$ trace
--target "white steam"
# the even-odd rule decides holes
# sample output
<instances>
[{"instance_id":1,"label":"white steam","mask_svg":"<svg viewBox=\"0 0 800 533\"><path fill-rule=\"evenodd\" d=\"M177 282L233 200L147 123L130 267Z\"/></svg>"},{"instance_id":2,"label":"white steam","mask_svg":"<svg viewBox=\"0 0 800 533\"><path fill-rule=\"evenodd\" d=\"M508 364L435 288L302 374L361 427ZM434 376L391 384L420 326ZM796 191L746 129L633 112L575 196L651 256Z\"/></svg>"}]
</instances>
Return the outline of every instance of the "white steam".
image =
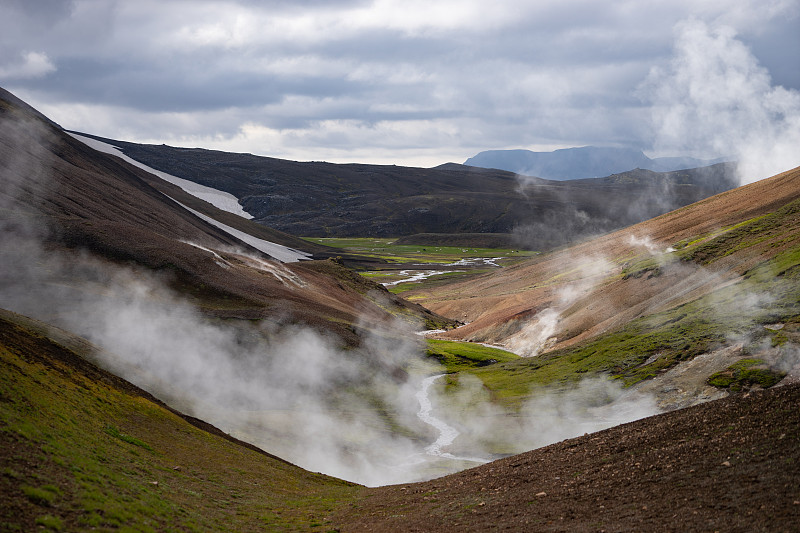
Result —
<instances>
[{"instance_id":1,"label":"white steam","mask_svg":"<svg viewBox=\"0 0 800 533\"><path fill-rule=\"evenodd\" d=\"M646 249L651 256L658 257L665 253L671 253L675 251L673 247L662 247L655 243L650 236L640 237L631 233L628 239L628 244L635 247L642 247Z\"/></svg>"},{"instance_id":2,"label":"white steam","mask_svg":"<svg viewBox=\"0 0 800 533\"><path fill-rule=\"evenodd\" d=\"M673 59L667 68L654 68L640 90L640 96L652 105L652 119L655 130L654 150L666 154L685 153L705 157L729 157L737 161L741 184L748 183L800 166L800 92L773 85L768 71L762 67L747 46L737 39L735 30L727 26L710 27L702 21L692 19L677 24Z\"/></svg>"},{"instance_id":3,"label":"white steam","mask_svg":"<svg viewBox=\"0 0 800 533\"><path fill-rule=\"evenodd\" d=\"M603 377L588 378L568 387L544 387L537 390L533 388L531 399L525 402L518 411L510 411L489 400L489 394L478 378L470 375L459 375L458 390L445 396L440 389L433 402L438 404L450 423L462 434L464 442L499 456L518 452L522 449L533 449L656 414L660 412L654 396L623 388L620 383ZM454 454L471 451L456 440Z\"/></svg>"},{"instance_id":4,"label":"white steam","mask_svg":"<svg viewBox=\"0 0 800 533\"><path fill-rule=\"evenodd\" d=\"M420 354L415 343L393 342L391 353L364 334L365 346L357 350L345 350L333 339L306 327L268 322L226 324L203 317L192 305L180 299L144 272L110 267L91 258L54 255L32 246L20 247L5 235L0 261L15 271L6 270L0 280L0 306L59 325L84 337L106 350L98 354L100 365L138 385L177 408L305 468L372 485L428 478L425 462L398 471L387 467L402 464L422 450L426 431L416 416L418 406L415 397L422 375L396 382L387 370L419 358ZM27 258L11 257L17 249L25 251Z\"/></svg>"},{"instance_id":5,"label":"white steam","mask_svg":"<svg viewBox=\"0 0 800 533\"><path fill-rule=\"evenodd\" d=\"M563 274L575 278L571 282L558 289L551 305L540 311L519 331L504 341L504 348L518 355L525 357L533 357L555 344L558 340L555 336L562 313L577 301L586 298L593 291L596 286L604 281L613 268L612 264L603 257L595 256L580 258L573 261L565 260Z\"/></svg>"},{"instance_id":6,"label":"white steam","mask_svg":"<svg viewBox=\"0 0 800 533\"><path fill-rule=\"evenodd\" d=\"M566 395L550 401L541 398L520 415L497 408L481 386L462 390L454 401L447 395L427 396L439 387L425 388L424 376L433 370L422 361L418 337L399 323L385 324L362 323L358 329L363 344L357 349L345 349L334 339L308 327L284 323L274 316L260 322L212 320L168 289L149 271L118 267L79 252L56 252L42 244L45 232L35 214L24 214L26 197L38 187L57 195L48 162L47 134L39 125L0 121L5 159L0 171L3 186L0 195L0 306L72 330L105 350L97 355L100 364L184 411L301 466L370 485L404 482L433 477L491 458L499 440L505 453L517 453L551 439L583 433L595 407ZM577 281L553 304L557 313L591 287L605 267L601 261L579 262ZM303 283L282 265L253 258L253 266L265 269L288 287ZM233 268L224 251L194 244L213 256L220 268ZM434 419L446 422L434 431L427 423ZM469 409L459 410L459 397L468 400ZM616 398L605 398L604 404L615 404ZM542 419L550 429L544 432Z\"/></svg>"}]
</instances>

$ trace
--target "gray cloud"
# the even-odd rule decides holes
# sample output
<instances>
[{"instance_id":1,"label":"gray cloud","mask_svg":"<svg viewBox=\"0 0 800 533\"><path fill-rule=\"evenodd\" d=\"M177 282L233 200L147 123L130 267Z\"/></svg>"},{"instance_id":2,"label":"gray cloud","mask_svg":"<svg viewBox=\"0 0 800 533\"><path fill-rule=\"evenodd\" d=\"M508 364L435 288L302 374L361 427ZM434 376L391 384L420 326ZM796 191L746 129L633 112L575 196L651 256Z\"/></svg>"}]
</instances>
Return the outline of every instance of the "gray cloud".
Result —
<instances>
[{"instance_id":1,"label":"gray cloud","mask_svg":"<svg viewBox=\"0 0 800 533\"><path fill-rule=\"evenodd\" d=\"M774 73L775 83L800 88L796 39L798 1L739 2L735 9L723 2L702 3L684 1L641 4L573 0L568 2L498 2L489 9L484 2L352 1L263 2L210 0L169 2L76 0L72 3L10 2L0 26L2 33L1 83L67 127L112 137L251 152L297 159L435 164L448 160L462 161L482 149L521 147L539 149L591 144L650 146L649 112L634 91L654 66L670 64L676 23L693 17L715 27L723 24L735 28L742 43L752 46L755 59ZM23 70L26 56L41 60Z\"/></svg>"}]
</instances>

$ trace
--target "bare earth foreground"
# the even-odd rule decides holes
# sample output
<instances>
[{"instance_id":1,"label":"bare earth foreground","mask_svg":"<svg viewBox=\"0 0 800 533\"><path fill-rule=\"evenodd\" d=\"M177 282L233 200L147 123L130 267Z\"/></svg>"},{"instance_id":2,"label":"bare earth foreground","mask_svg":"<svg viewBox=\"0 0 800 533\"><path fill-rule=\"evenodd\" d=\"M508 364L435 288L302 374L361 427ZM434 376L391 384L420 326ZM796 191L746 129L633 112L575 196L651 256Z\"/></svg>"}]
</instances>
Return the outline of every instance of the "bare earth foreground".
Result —
<instances>
[{"instance_id":1,"label":"bare earth foreground","mask_svg":"<svg viewBox=\"0 0 800 533\"><path fill-rule=\"evenodd\" d=\"M756 391L645 419L556 444L425 483L384 487L370 490L361 501L333 520L344 531L679 531L800 531L800 385L794 384L763 391Z\"/></svg>"}]
</instances>

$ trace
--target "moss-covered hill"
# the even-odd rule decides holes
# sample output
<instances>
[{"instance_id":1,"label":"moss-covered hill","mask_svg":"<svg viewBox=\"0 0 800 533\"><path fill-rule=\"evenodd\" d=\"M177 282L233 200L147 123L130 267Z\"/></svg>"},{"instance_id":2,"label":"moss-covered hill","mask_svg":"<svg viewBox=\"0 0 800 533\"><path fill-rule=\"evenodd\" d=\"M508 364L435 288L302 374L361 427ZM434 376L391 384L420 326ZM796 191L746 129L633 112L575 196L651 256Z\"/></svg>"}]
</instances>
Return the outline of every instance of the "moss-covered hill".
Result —
<instances>
[{"instance_id":1,"label":"moss-covered hill","mask_svg":"<svg viewBox=\"0 0 800 533\"><path fill-rule=\"evenodd\" d=\"M207 424L175 412L145 392L91 364L81 356L89 355L93 348L77 338L5 311L0 319L0 525L2 531L32 531L40 527L50 530L143 531L329 531L329 515L363 488L322 475L310 473L227 436Z\"/></svg>"},{"instance_id":2,"label":"moss-covered hill","mask_svg":"<svg viewBox=\"0 0 800 533\"><path fill-rule=\"evenodd\" d=\"M782 387L681 410L574 439L429 482L368 489L300 469L227 436L200 421L176 413L143 391L84 360L95 348L66 333L8 312L0 320L0 517L1 531L440 531L486 531L491 529L553 531L709 530L756 531L792 530L800 517L798 385Z\"/></svg>"}]
</instances>

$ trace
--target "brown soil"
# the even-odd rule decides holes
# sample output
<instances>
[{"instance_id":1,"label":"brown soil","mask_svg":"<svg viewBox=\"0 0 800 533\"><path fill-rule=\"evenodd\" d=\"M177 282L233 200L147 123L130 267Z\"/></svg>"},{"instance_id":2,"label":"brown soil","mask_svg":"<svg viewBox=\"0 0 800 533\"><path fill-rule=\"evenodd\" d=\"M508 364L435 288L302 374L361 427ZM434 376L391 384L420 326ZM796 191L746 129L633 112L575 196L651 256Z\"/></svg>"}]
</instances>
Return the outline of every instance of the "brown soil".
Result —
<instances>
[{"instance_id":1,"label":"brown soil","mask_svg":"<svg viewBox=\"0 0 800 533\"><path fill-rule=\"evenodd\" d=\"M391 486L366 491L363 498L334 520L345 531L629 531L798 531L800 514L800 385L791 385L747 393L642 420L570 440L425 483Z\"/></svg>"},{"instance_id":2,"label":"brown soil","mask_svg":"<svg viewBox=\"0 0 800 533\"><path fill-rule=\"evenodd\" d=\"M351 346L359 343L353 324L384 331L397 314L438 326L452 323L392 294L371 281L359 278L332 260L273 266L280 273L297 278L297 284L285 280L249 260L244 254L267 260L271 258L201 219L171 201L171 197L229 225L263 239L317 252L321 247L269 229L251 221L223 212L113 155L97 152L64 132L33 109L0 89L0 159L5 163L0 169L0 224L4 224L3 245L7 254L13 255L19 243L34 240L61 254L62 260L80 271L76 262L83 261L83 255L75 251L90 251L95 258L154 272L173 289L192 300L207 314L221 318L261 319L304 324L325 333L333 333ZM216 251L216 256L189 243L197 244ZM76 280L64 279L58 283L69 284Z\"/></svg>"},{"instance_id":3,"label":"brown soil","mask_svg":"<svg viewBox=\"0 0 800 533\"><path fill-rule=\"evenodd\" d=\"M755 264L779 253L788 242L784 236L780 242L765 241L702 268L692 263L685 263L658 275L624 278L620 275L626 262L644 253L644 249L631 243L631 236L641 239L648 237L662 250L684 239L698 236L769 213L800 197L800 167L768 179L729 191L634 226L468 281L404 293L405 297L421 304L441 315L470 323L463 327L445 334L446 338L503 344L514 332L513 321L521 322L559 301L559 289L571 283L593 287L566 309L560 308L561 322L555 335L559 341L550 348L559 349L619 326L638 317L694 299L708 291L712 285L734 280Z\"/></svg>"}]
</instances>

